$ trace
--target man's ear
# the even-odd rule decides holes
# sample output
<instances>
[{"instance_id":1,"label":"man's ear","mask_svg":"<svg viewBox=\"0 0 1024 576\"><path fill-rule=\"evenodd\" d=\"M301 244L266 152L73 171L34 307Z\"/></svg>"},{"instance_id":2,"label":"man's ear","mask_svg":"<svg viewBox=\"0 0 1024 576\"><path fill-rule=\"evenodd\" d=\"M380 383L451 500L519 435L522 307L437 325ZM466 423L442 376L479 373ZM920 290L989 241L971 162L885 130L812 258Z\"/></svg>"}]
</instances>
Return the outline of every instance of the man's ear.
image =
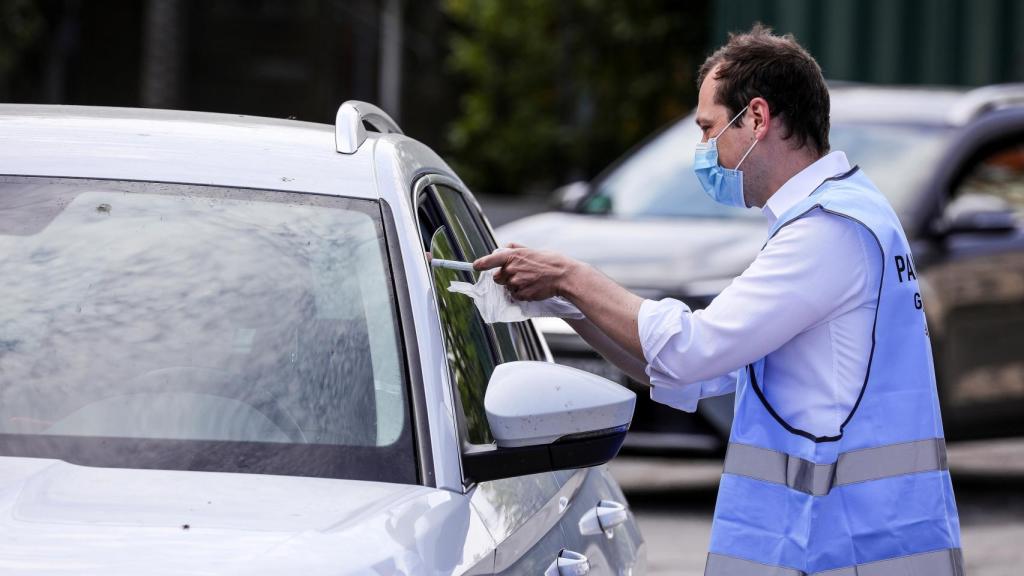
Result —
<instances>
[{"instance_id":1,"label":"man's ear","mask_svg":"<svg viewBox=\"0 0 1024 576\"><path fill-rule=\"evenodd\" d=\"M753 121L753 131L756 139L761 140L765 138L772 124L772 112L766 100L761 97L756 97L750 101L749 108L751 117Z\"/></svg>"}]
</instances>

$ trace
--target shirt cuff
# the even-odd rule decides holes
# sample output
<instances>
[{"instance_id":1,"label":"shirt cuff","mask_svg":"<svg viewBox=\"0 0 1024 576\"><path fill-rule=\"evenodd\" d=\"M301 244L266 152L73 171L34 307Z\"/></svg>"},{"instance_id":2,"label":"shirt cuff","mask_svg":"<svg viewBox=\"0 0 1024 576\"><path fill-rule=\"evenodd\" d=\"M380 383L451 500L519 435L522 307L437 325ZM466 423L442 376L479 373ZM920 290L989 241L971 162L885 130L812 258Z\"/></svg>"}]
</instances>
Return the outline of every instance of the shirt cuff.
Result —
<instances>
[{"instance_id":1,"label":"shirt cuff","mask_svg":"<svg viewBox=\"0 0 1024 576\"><path fill-rule=\"evenodd\" d=\"M650 397L654 401L693 413L701 396L701 387L699 383L683 386L678 386L679 377L657 358L672 336L683 331L683 317L690 314L690 308L680 301L671 299L664 299L660 301L643 300L638 315L638 330L642 349L647 363L645 370L651 384Z\"/></svg>"},{"instance_id":2,"label":"shirt cuff","mask_svg":"<svg viewBox=\"0 0 1024 576\"><path fill-rule=\"evenodd\" d=\"M656 377L652 376L652 387L650 391L650 398L654 401L688 412L692 412L696 410L699 400L710 397L719 396L735 392L738 377L741 374L737 371L708 380L676 387L670 386L659 386L654 383Z\"/></svg>"},{"instance_id":3,"label":"shirt cuff","mask_svg":"<svg viewBox=\"0 0 1024 576\"><path fill-rule=\"evenodd\" d=\"M641 304L638 315L638 330L642 350L648 365L652 364L671 337L683 330L683 315L688 316L691 312L690 308L681 301L667 298L657 301L646 299Z\"/></svg>"},{"instance_id":4,"label":"shirt cuff","mask_svg":"<svg viewBox=\"0 0 1024 576\"><path fill-rule=\"evenodd\" d=\"M659 384L657 376L649 374L651 377L650 400L687 412L694 412L701 397L700 391L701 387L699 383L696 383L676 388Z\"/></svg>"}]
</instances>

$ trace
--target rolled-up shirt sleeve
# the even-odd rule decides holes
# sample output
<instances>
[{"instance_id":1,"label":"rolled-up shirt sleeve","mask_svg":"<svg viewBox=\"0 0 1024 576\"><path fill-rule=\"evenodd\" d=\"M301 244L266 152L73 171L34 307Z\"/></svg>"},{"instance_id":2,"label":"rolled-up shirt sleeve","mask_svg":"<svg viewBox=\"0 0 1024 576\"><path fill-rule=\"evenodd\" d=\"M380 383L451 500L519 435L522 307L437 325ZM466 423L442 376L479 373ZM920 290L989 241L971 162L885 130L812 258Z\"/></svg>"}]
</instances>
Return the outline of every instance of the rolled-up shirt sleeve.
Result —
<instances>
[{"instance_id":1,"label":"rolled-up shirt sleeve","mask_svg":"<svg viewBox=\"0 0 1024 576\"><path fill-rule=\"evenodd\" d=\"M660 353L671 339L684 331L683 323L690 321L691 310L685 303L672 299L664 299L660 301L645 300L641 305L639 313L639 330L644 353L647 361L646 373L650 379L651 387L650 396L652 400L688 412L695 411L700 399L727 394L735 390L737 371L699 381L679 385L683 380L664 362Z\"/></svg>"},{"instance_id":2,"label":"rolled-up shirt sleeve","mask_svg":"<svg viewBox=\"0 0 1024 576\"><path fill-rule=\"evenodd\" d=\"M638 315L638 328L653 400L687 411L695 410L699 399L734 392L739 370L772 352L808 328L826 320L857 300L863 289L865 275L855 270L865 262L857 225L823 212L817 212L784 226L759 254L755 261L703 310L693 311L678 299L644 300Z\"/></svg>"}]
</instances>

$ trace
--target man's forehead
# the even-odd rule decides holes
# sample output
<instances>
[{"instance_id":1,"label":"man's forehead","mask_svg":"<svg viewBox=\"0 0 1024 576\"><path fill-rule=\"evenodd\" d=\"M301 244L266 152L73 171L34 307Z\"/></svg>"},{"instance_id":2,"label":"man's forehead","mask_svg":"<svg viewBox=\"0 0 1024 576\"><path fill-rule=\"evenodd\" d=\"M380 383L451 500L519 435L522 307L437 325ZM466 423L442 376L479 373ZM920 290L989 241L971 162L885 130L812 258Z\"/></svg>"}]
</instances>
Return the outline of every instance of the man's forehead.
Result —
<instances>
[{"instance_id":1,"label":"man's forehead","mask_svg":"<svg viewBox=\"0 0 1024 576\"><path fill-rule=\"evenodd\" d=\"M701 125L712 125L728 112L725 107L715 101L715 94L718 82L715 76L717 72L718 66L715 66L705 77L699 89L698 100L698 104L696 112L696 122Z\"/></svg>"},{"instance_id":2,"label":"man's forehead","mask_svg":"<svg viewBox=\"0 0 1024 576\"><path fill-rule=\"evenodd\" d=\"M695 122L700 126L709 126L714 124L716 120L720 115L712 113L702 113L699 109L695 117Z\"/></svg>"},{"instance_id":3,"label":"man's forehead","mask_svg":"<svg viewBox=\"0 0 1024 576\"><path fill-rule=\"evenodd\" d=\"M713 100L708 102L700 101L696 110L695 120L698 125L705 126L710 126L723 119L727 114L726 106L716 103Z\"/></svg>"}]
</instances>

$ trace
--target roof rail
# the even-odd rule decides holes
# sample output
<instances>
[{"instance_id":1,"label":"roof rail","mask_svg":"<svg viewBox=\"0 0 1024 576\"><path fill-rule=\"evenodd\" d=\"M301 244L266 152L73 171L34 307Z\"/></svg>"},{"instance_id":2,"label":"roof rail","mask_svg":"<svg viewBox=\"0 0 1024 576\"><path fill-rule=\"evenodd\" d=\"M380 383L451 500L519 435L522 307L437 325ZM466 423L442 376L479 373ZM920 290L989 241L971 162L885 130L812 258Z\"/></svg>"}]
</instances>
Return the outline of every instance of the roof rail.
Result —
<instances>
[{"instance_id":1,"label":"roof rail","mask_svg":"<svg viewBox=\"0 0 1024 576\"><path fill-rule=\"evenodd\" d=\"M399 134L403 133L399 126L389 115L379 108L371 104L355 100L350 100L343 103L337 111L335 131L337 152L345 154L354 154L367 138L367 126L382 134L394 133Z\"/></svg>"},{"instance_id":2,"label":"roof rail","mask_svg":"<svg viewBox=\"0 0 1024 576\"><path fill-rule=\"evenodd\" d=\"M1016 83L1012 84L1000 84L981 87L967 92L960 101L956 103L950 111L948 117L950 122L955 125L963 125L980 115L986 112L1007 107L1024 105L1024 83Z\"/></svg>"}]
</instances>

